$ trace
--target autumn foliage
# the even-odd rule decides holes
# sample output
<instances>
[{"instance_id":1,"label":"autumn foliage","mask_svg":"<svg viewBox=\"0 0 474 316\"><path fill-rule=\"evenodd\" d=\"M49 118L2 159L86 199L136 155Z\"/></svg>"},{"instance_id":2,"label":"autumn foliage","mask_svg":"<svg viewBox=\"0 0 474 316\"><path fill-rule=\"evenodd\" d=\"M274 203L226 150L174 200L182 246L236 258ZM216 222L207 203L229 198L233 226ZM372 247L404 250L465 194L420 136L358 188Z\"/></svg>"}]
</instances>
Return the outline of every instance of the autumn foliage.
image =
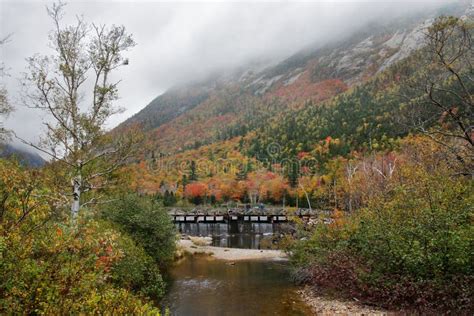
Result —
<instances>
[{"instance_id":1,"label":"autumn foliage","mask_svg":"<svg viewBox=\"0 0 474 316\"><path fill-rule=\"evenodd\" d=\"M400 151L370 159L364 158L354 161L340 169L340 175L335 174L336 182L343 181L342 187L334 187L338 205L351 201L353 207L359 207L357 213L350 216L339 210L333 211L330 225L318 225L304 240L296 242L292 248L294 261L300 268L298 277L321 288L335 290L342 295L388 308L412 310L425 313L456 310L464 313L473 309L472 246L472 210L474 192L471 179L453 177L449 155L440 146L427 141L422 137L413 137L403 142Z\"/></svg>"},{"instance_id":2,"label":"autumn foliage","mask_svg":"<svg viewBox=\"0 0 474 316\"><path fill-rule=\"evenodd\" d=\"M0 267L2 271L0 279L1 288L0 313L5 314L18 313L71 314L142 314L159 312L149 301L148 297L160 292L142 291L141 287L130 287L128 283L121 282L121 275L127 275L129 280L131 270L125 271L116 270L125 262L130 262L130 257L137 258L141 265L148 259L134 243L125 248L124 244L128 237L102 222L80 218L75 226L71 226L67 219L68 209L61 209L61 199L52 186L51 176L40 170L26 170L14 162L0 160L0 195L1 199L0 228ZM160 278L153 279L155 285L161 286L161 295L164 286ZM151 263L145 269L151 269L155 264Z\"/></svg>"}]
</instances>

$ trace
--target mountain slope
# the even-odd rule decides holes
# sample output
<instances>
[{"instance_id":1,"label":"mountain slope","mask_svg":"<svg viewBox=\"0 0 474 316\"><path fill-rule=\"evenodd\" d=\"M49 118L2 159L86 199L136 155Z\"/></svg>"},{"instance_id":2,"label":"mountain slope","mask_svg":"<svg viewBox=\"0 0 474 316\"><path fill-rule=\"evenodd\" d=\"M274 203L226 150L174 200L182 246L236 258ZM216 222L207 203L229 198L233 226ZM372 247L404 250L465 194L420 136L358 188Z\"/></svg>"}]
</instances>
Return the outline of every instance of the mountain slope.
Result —
<instances>
[{"instance_id":1,"label":"mountain slope","mask_svg":"<svg viewBox=\"0 0 474 316\"><path fill-rule=\"evenodd\" d=\"M409 131L400 121L402 99L393 96L402 92L400 82L416 76L417 50L423 46L424 33L439 12L432 12L398 21L377 25L371 25L348 38L317 48L309 48L273 66L257 71L250 69L232 72L204 82L176 88L157 98L143 110L122 124L140 123L146 132L146 147L151 151L144 153L144 157L163 157L188 166L182 171L155 172L151 181L155 183L170 182L172 187L178 187L180 174L189 172L188 161L199 159L194 150L206 145L211 152L220 152L229 146L226 140L230 140L240 153L255 159L271 170L273 166L271 160L292 159L308 154L318 162L313 169L321 169L331 157L347 154L355 150L367 150L390 149L396 142L396 138L405 136ZM228 173L201 172L200 179L227 178ZM442 12L460 15L465 12L467 6L452 6ZM211 155L204 159L213 163L214 159ZM279 148L274 151L268 149L275 145ZM236 171L230 174L234 177L238 176ZM419 95L409 95L413 99ZM290 177L290 169L285 173Z\"/></svg>"},{"instance_id":2,"label":"mountain slope","mask_svg":"<svg viewBox=\"0 0 474 316\"><path fill-rule=\"evenodd\" d=\"M317 103L346 91L349 87L366 81L374 75L407 56L422 44L420 40L423 30L433 20L425 17L413 17L402 24L400 22L376 27L369 26L348 38L317 49L308 49L285 60L275 66L257 72L249 70L219 77L202 83L175 88L158 97L140 112L122 124L139 123L148 133L148 140L161 150L168 152L185 149L212 142L218 139L218 132L222 133L226 126L241 122L245 112L259 106L273 107L276 102L285 103L285 107L301 107L304 101L311 100ZM277 106L276 111L282 108Z\"/></svg>"}]
</instances>

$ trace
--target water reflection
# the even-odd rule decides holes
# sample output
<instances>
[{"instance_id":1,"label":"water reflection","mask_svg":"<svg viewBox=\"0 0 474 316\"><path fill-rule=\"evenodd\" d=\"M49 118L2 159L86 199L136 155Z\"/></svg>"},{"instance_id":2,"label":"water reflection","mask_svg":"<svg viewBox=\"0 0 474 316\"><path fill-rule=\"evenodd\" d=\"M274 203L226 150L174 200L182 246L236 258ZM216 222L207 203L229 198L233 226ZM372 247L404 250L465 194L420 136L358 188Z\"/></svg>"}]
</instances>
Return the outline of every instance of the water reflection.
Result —
<instances>
[{"instance_id":1,"label":"water reflection","mask_svg":"<svg viewBox=\"0 0 474 316\"><path fill-rule=\"evenodd\" d=\"M193 256L185 259L174 267L171 273L172 280L169 292L162 305L168 307L172 315L186 316L191 315L195 316L204 315L247 315L311 315L308 307L301 302L296 292L296 288L289 279L286 262L262 261L244 261L233 264L223 261L210 259L205 256Z\"/></svg>"},{"instance_id":2,"label":"water reflection","mask_svg":"<svg viewBox=\"0 0 474 316\"><path fill-rule=\"evenodd\" d=\"M282 224L276 223L263 223L241 222L231 222L229 223L177 223L176 226L180 233L193 236L208 236L212 237L212 246L237 248L260 249L261 242L263 238L267 238L282 231Z\"/></svg>"}]
</instances>

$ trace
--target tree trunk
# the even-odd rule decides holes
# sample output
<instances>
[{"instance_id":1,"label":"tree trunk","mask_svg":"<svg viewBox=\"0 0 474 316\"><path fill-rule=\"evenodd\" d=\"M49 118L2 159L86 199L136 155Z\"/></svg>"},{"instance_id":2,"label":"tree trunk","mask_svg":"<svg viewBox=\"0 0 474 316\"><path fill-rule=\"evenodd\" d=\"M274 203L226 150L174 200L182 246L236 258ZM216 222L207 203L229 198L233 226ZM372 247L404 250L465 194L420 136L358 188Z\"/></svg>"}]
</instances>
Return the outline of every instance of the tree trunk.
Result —
<instances>
[{"instance_id":1,"label":"tree trunk","mask_svg":"<svg viewBox=\"0 0 474 316\"><path fill-rule=\"evenodd\" d=\"M312 210L309 197L306 191L301 183L299 183L299 185L302 189L306 197L308 205L310 211L312 211Z\"/></svg>"},{"instance_id":2,"label":"tree trunk","mask_svg":"<svg viewBox=\"0 0 474 316\"><path fill-rule=\"evenodd\" d=\"M350 191L349 196L349 213L352 213L352 194Z\"/></svg>"},{"instance_id":3,"label":"tree trunk","mask_svg":"<svg viewBox=\"0 0 474 316\"><path fill-rule=\"evenodd\" d=\"M73 186L73 198L71 207L71 211L72 219L75 220L79 211L80 205L81 189L82 191L81 185L82 187L82 178L80 174L74 178L72 182Z\"/></svg>"}]
</instances>

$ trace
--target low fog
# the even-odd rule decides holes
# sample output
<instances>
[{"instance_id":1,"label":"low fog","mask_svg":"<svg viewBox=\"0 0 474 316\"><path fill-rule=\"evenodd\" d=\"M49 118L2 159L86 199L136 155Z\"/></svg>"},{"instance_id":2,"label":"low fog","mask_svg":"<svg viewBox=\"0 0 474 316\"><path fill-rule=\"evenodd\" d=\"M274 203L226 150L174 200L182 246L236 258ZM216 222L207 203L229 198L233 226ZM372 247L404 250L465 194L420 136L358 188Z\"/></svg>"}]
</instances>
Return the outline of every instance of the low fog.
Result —
<instances>
[{"instance_id":1,"label":"low fog","mask_svg":"<svg viewBox=\"0 0 474 316\"><path fill-rule=\"evenodd\" d=\"M128 54L130 64L122 68L117 75L122 79L118 104L127 110L109 122L109 127L113 127L145 106L155 97L175 85L201 78L213 72L229 69L256 60L278 61L309 45L320 45L349 34L370 22L380 19L388 20L425 10L450 1L422 1L414 4L410 1L383 2L379 1L362 2L344 1L305 3L280 2L270 3L193 3L165 3L144 1L136 2L100 1L71 1L66 8L65 23L73 22L75 15L83 15L87 22L110 24L123 24L134 37L137 44ZM13 129L18 135L29 140L36 141L42 129L40 112L25 108L19 101L19 79L26 66L25 58L37 53L51 54L47 43L52 24L44 7L49 3L42 1L0 1L0 39L11 34L10 41L1 48L0 60L6 65L9 75L2 80L8 91L11 102L17 110L10 115L6 123L7 128Z\"/></svg>"}]
</instances>

